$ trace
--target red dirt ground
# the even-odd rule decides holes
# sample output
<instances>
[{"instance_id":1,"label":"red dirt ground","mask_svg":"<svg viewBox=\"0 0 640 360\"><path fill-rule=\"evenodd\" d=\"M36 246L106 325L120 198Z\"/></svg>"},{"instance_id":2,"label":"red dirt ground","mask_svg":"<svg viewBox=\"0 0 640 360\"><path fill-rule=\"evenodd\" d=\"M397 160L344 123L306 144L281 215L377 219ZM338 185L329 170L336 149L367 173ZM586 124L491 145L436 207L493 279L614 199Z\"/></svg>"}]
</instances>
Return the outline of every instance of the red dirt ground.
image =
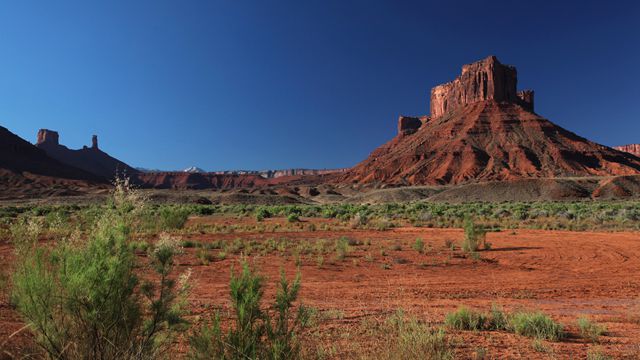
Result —
<instances>
[{"instance_id":1,"label":"red dirt ground","mask_svg":"<svg viewBox=\"0 0 640 360\"><path fill-rule=\"evenodd\" d=\"M576 319L583 314L607 326L608 332L597 346L615 359L639 359L640 352L640 232L605 233L522 230L488 233L487 240L493 245L491 250L481 252L481 261L462 257L458 249L454 255L444 241L462 242L463 234L460 229L433 229L406 227L386 231L366 230L186 235L182 238L207 242L216 240L285 238L297 241L325 239L333 240L343 236L371 244L356 245L343 261L330 261L331 254L325 256L324 265L318 266L315 253L302 257L302 288L300 299L304 304L334 315L319 324L318 342L336 345L336 359L356 357L351 343L365 348L369 339L358 331L361 322L366 319L379 321L400 308L417 317L437 325L442 323L446 314L463 305L485 311L494 303L509 311L520 309L541 310L563 324L570 334L568 339L557 342L544 342L552 349L552 353L539 353L532 350L531 339L505 332L493 331L472 332L446 330L456 345L456 358L473 358L478 348L486 348L488 358L513 359L584 359L588 349L594 346L578 336ZM189 248L178 258L179 270L192 269L193 290L190 299L195 317L210 313L210 306L227 308L230 268L238 263L239 255L228 254L226 260L215 260L207 265L201 265L195 254L195 249ZM265 256L254 255L250 258L268 278L267 301L272 302L274 291L273 286L282 267L291 278L296 270L293 256L286 257L273 253ZM5 298L0 305L0 340L4 338L24 325L7 303ZM12 258L12 247L5 242L0 247L0 261L5 264ZM424 239L426 254L420 254L411 248L416 238ZM213 217L197 221L221 223L221 219ZM182 342L175 347L181 354L187 350ZM402 250L392 250L392 245L401 245ZM390 264L390 269L384 269L382 264ZM397 263L401 257L406 263Z\"/></svg>"}]
</instances>

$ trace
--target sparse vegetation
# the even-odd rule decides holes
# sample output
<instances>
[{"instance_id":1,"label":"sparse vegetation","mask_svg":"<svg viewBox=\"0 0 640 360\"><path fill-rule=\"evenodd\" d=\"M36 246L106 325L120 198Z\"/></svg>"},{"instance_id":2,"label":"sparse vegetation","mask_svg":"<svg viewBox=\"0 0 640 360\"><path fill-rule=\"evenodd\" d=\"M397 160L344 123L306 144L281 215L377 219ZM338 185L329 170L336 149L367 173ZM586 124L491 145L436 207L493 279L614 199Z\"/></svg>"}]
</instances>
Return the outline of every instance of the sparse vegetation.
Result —
<instances>
[{"instance_id":1,"label":"sparse vegetation","mask_svg":"<svg viewBox=\"0 0 640 360\"><path fill-rule=\"evenodd\" d=\"M562 325L554 321L548 316L540 312L518 312L510 316L510 326L513 330L517 334L538 339L556 341L561 339L565 336Z\"/></svg>"},{"instance_id":2,"label":"sparse vegetation","mask_svg":"<svg viewBox=\"0 0 640 360\"><path fill-rule=\"evenodd\" d=\"M598 324L595 322L584 316L578 317L577 323L581 336L586 339L592 342L598 342L599 338L606 333L607 330L605 326Z\"/></svg>"},{"instance_id":3,"label":"sparse vegetation","mask_svg":"<svg viewBox=\"0 0 640 360\"><path fill-rule=\"evenodd\" d=\"M456 311L447 315L445 319L445 325L451 328L461 330L475 330L475 331L484 329L487 321L487 317L483 314L472 310L468 308L463 306Z\"/></svg>"},{"instance_id":4,"label":"sparse vegetation","mask_svg":"<svg viewBox=\"0 0 640 360\"><path fill-rule=\"evenodd\" d=\"M494 304L490 313L484 313L472 310L466 307L462 306L452 313L447 314L445 321L446 326L453 329L478 331L483 330L503 330L515 332L517 334L540 340L547 340L556 341L564 338L563 326L541 312L519 312L509 315L506 314Z\"/></svg>"},{"instance_id":5,"label":"sparse vegetation","mask_svg":"<svg viewBox=\"0 0 640 360\"><path fill-rule=\"evenodd\" d=\"M462 248L465 252L473 254L482 248L485 248L486 238L486 232L480 227L469 217L464 219L464 239L462 244Z\"/></svg>"},{"instance_id":6,"label":"sparse vegetation","mask_svg":"<svg viewBox=\"0 0 640 360\"><path fill-rule=\"evenodd\" d=\"M230 290L235 322L224 334L221 328L221 320L219 315L214 316L212 322L203 326L190 339L191 348L190 357L196 359L298 359L300 355L300 332L307 326L309 319L309 314L305 307L299 305L297 313L293 311L293 303L297 298L301 283L299 273L293 282L289 282L282 271L274 307L274 316L260 308L263 296L264 278L249 267L247 263L243 261L241 273L233 274L230 283Z\"/></svg>"},{"instance_id":7,"label":"sparse vegetation","mask_svg":"<svg viewBox=\"0 0 640 360\"><path fill-rule=\"evenodd\" d=\"M592 348L587 351L587 355L586 359L589 360L613 360L613 357L606 355L601 349L597 348Z\"/></svg>"},{"instance_id":8,"label":"sparse vegetation","mask_svg":"<svg viewBox=\"0 0 640 360\"><path fill-rule=\"evenodd\" d=\"M413 249L417 251L418 253L423 254L424 254L424 246L425 248L424 242L421 238L417 238L413 245Z\"/></svg>"},{"instance_id":9,"label":"sparse vegetation","mask_svg":"<svg viewBox=\"0 0 640 360\"><path fill-rule=\"evenodd\" d=\"M176 240L168 236L162 237L150 252L148 265L140 264L131 245L131 229L143 204L125 181L118 181L109 205L97 220L86 241L75 238L60 240L50 250L37 246L37 232L27 228L22 235L14 238L18 261L13 278L12 301L35 335L35 340L46 357L68 359L85 358L108 359L134 359L154 357L167 346L175 330L183 324L181 299L188 289L188 275L178 279L173 273L173 258L177 251ZM138 266L149 266L158 277L158 281L140 280L133 270Z\"/></svg>"},{"instance_id":10,"label":"sparse vegetation","mask_svg":"<svg viewBox=\"0 0 640 360\"><path fill-rule=\"evenodd\" d=\"M443 360L454 359L454 355L453 346L450 345L443 329L433 328L419 321L413 317L408 317L399 309L395 314L389 317L379 330L379 336L383 339L382 346L374 348L374 352L363 350L364 354L363 359L381 359L385 360L398 359L416 360L420 359L433 360Z\"/></svg>"}]
</instances>

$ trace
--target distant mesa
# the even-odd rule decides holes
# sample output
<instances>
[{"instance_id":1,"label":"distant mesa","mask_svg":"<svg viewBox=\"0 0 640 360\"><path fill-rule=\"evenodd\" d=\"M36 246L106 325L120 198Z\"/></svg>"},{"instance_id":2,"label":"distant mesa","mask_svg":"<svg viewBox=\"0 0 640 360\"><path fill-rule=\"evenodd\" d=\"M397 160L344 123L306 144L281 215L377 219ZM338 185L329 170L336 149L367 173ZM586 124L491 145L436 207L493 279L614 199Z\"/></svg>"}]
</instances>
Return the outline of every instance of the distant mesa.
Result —
<instances>
[{"instance_id":1,"label":"distant mesa","mask_svg":"<svg viewBox=\"0 0 640 360\"><path fill-rule=\"evenodd\" d=\"M116 175L121 175L126 174L130 176L135 175L138 171L125 163L112 157L99 149L97 135L93 135L91 141L91 147L84 146L82 149L74 150L70 149L59 143L59 136L58 132L47 129L39 129L37 136L37 141L35 146L45 151L47 155L65 164L78 168L102 178L106 180L110 180L114 179Z\"/></svg>"},{"instance_id":2,"label":"distant mesa","mask_svg":"<svg viewBox=\"0 0 640 360\"><path fill-rule=\"evenodd\" d=\"M614 149L632 154L640 157L640 144L628 144L630 145L616 146L615 145Z\"/></svg>"},{"instance_id":3,"label":"distant mesa","mask_svg":"<svg viewBox=\"0 0 640 360\"><path fill-rule=\"evenodd\" d=\"M333 182L360 183L373 183L397 185L456 184L467 182L512 180L516 179L579 176L627 175L640 174L640 159L636 157L590 141L562 128L534 113L534 92L530 90L517 91L517 72L515 67L503 64L493 55L482 60L463 66L460 75L451 82L436 86L431 90L430 105L432 114L419 116L400 116L398 120L398 135L390 141L372 152L368 158L336 178Z\"/></svg>"}]
</instances>

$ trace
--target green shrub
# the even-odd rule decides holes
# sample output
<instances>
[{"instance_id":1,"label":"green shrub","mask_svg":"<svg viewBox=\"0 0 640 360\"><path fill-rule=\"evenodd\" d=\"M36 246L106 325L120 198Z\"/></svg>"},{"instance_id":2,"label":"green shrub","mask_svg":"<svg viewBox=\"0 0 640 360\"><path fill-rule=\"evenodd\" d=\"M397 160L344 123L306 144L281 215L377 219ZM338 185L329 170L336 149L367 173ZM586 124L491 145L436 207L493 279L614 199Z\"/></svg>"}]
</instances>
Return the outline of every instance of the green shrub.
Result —
<instances>
[{"instance_id":1,"label":"green shrub","mask_svg":"<svg viewBox=\"0 0 640 360\"><path fill-rule=\"evenodd\" d=\"M462 246L463 251L470 253L473 253L479 250L481 246L483 247L485 246L486 232L480 227L474 223L470 217L466 217L464 221L464 238Z\"/></svg>"},{"instance_id":2,"label":"green shrub","mask_svg":"<svg viewBox=\"0 0 640 360\"><path fill-rule=\"evenodd\" d=\"M475 311L461 305L455 312L447 314L445 320L445 325L451 328L461 330L483 330L487 322L487 317L483 314L479 312Z\"/></svg>"},{"instance_id":3,"label":"green shrub","mask_svg":"<svg viewBox=\"0 0 640 360\"><path fill-rule=\"evenodd\" d=\"M510 326L513 330L517 334L538 339L544 339L554 341L560 340L564 337L563 326L552 319L543 313L539 312L521 312L513 314L510 318Z\"/></svg>"},{"instance_id":4,"label":"green shrub","mask_svg":"<svg viewBox=\"0 0 640 360\"><path fill-rule=\"evenodd\" d=\"M294 213L287 215L287 221L290 223L299 222L300 220L299 215Z\"/></svg>"},{"instance_id":5,"label":"green shrub","mask_svg":"<svg viewBox=\"0 0 640 360\"><path fill-rule=\"evenodd\" d=\"M257 209L255 214L256 220L260 222L261 221L267 218L269 218L271 217L271 213L265 208L261 208L263 207Z\"/></svg>"},{"instance_id":6,"label":"green shrub","mask_svg":"<svg viewBox=\"0 0 640 360\"><path fill-rule=\"evenodd\" d=\"M211 262L213 261L214 257L207 248L201 248L203 247L196 249L196 257L201 261L199 262L203 265L207 265Z\"/></svg>"},{"instance_id":7,"label":"green shrub","mask_svg":"<svg viewBox=\"0 0 640 360\"><path fill-rule=\"evenodd\" d=\"M275 302L273 309L275 313L273 317L267 312L262 311L260 307L263 295L263 277L251 270L245 261L239 275L232 274L230 285L232 305L235 316L235 322L224 335L221 329L219 316L215 315L211 324L206 324L190 338L191 351L189 356L194 359L300 359L300 343L299 334L307 325L309 318L309 314L305 307L300 306L294 315L293 308L293 303L297 298L301 283L299 273L291 284L282 271Z\"/></svg>"},{"instance_id":8,"label":"green shrub","mask_svg":"<svg viewBox=\"0 0 640 360\"><path fill-rule=\"evenodd\" d=\"M532 349L537 352L542 353L550 353L553 351L550 347L543 343L543 341L539 339L534 339L531 344Z\"/></svg>"},{"instance_id":9,"label":"green shrub","mask_svg":"<svg viewBox=\"0 0 640 360\"><path fill-rule=\"evenodd\" d=\"M424 246L425 248L424 242L421 238L417 238L414 244L413 245L413 249L417 251L418 253L423 254L424 254Z\"/></svg>"},{"instance_id":10,"label":"green shrub","mask_svg":"<svg viewBox=\"0 0 640 360\"><path fill-rule=\"evenodd\" d=\"M37 246L36 242L28 241L15 245L20 254L13 277L12 301L33 332L35 341L47 357L65 359L137 359L157 356L170 343L172 333L182 324L182 297L187 290L186 277L178 285L172 276L175 241L161 240L150 254L150 264L159 279L155 282L140 281L134 271L139 265L130 242L130 229L140 207L136 193L131 192L126 182L116 182L116 189L107 207L86 240L82 242L60 240L52 248L46 249Z\"/></svg>"},{"instance_id":11,"label":"green shrub","mask_svg":"<svg viewBox=\"0 0 640 360\"><path fill-rule=\"evenodd\" d=\"M349 242L349 241L346 237L342 237L337 240L335 245L336 253L336 259L339 260L344 260L346 256L350 249Z\"/></svg>"},{"instance_id":12,"label":"green shrub","mask_svg":"<svg viewBox=\"0 0 640 360\"><path fill-rule=\"evenodd\" d=\"M614 358L610 356L609 356L602 352L602 350L597 348L593 348L588 350L586 359L589 360L611 360Z\"/></svg>"},{"instance_id":13,"label":"green shrub","mask_svg":"<svg viewBox=\"0 0 640 360\"><path fill-rule=\"evenodd\" d=\"M158 214L160 227L163 230L167 230L182 229L186 223L188 219L189 214L189 210L181 207L173 206L162 206Z\"/></svg>"},{"instance_id":14,"label":"green shrub","mask_svg":"<svg viewBox=\"0 0 640 360\"><path fill-rule=\"evenodd\" d=\"M491 312L489 313L488 320L489 330L508 330L509 326L509 321L508 316L504 313L502 309L497 306L496 304L492 304Z\"/></svg>"},{"instance_id":15,"label":"green shrub","mask_svg":"<svg viewBox=\"0 0 640 360\"><path fill-rule=\"evenodd\" d=\"M425 324L418 321L414 318L407 318L402 311L399 311L387 320L386 324L382 327L381 332L385 340L382 349L375 349L375 354L365 354L364 359L381 359L385 360L398 359L416 360L420 359L433 360L443 360L454 359L454 352L447 340L445 332L441 329L435 329Z\"/></svg>"},{"instance_id":16,"label":"green shrub","mask_svg":"<svg viewBox=\"0 0 640 360\"><path fill-rule=\"evenodd\" d=\"M577 319L577 323L581 336L586 339L593 342L597 342L599 339L599 337L605 334L607 330L606 327L590 320L589 318L583 316Z\"/></svg>"}]
</instances>

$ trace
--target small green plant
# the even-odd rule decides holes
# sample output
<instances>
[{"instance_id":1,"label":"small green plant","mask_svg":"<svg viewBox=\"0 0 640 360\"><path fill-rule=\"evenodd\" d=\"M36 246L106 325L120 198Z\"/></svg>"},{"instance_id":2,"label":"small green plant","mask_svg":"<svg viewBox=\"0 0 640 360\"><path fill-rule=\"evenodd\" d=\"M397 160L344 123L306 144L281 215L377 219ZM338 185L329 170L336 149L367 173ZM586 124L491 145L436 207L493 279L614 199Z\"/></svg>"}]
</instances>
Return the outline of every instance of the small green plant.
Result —
<instances>
[{"instance_id":1,"label":"small green plant","mask_svg":"<svg viewBox=\"0 0 640 360\"><path fill-rule=\"evenodd\" d=\"M531 345L532 349L537 352L542 353L551 353L552 349L541 340L539 339L533 339Z\"/></svg>"},{"instance_id":2,"label":"small green plant","mask_svg":"<svg viewBox=\"0 0 640 360\"><path fill-rule=\"evenodd\" d=\"M199 262L203 265L207 265L211 262L213 261L214 257L207 248L201 248L203 247L196 249L196 257L201 261Z\"/></svg>"},{"instance_id":3,"label":"small green plant","mask_svg":"<svg viewBox=\"0 0 640 360\"><path fill-rule=\"evenodd\" d=\"M260 222L267 218L271 217L271 213L265 208L258 208L256 211L255 216L257 221Z\"/></svg>"},{"instance_id":4,"label":"small green plant","mask_svg":"<svg viewBox=\"0 0 640 360\"><path fill-rule=\"evenodd\" d=\"M227 253L224 251L219 251L216 256L219 260L225 260L227 256Z\"/></svg>"},{"instance_id":5,"label":"small green plant","mask_svg":"<svg viewBox=\"0 0 640 360\"><path fill-rule=\"evenodd\" d=\"M293 303L297 298L301 283L299 273L293 282L289 282L282 271L273 309L275 313L273 317L267 312L261 310L264 282L264 278L250 268L247 263L243 262L240 274L232 274L230 285L230 290L233 309L235 316L235 323L227 330L226 334L222 332L218 315L214 316L212 323L206 324L190 337L191 350L189 355L193 359L296 359L300 358L300 332L307 326L309 319L309 313L304 306L299 306L298 311L293 312Z\"/></svg>"},{"instance_id":6,"label":"small green plant","mask_svg":"<svg viewBox=\"0 0 640 360\"><path fill-rule=\"evenodd\" d=\"M462 246L462 250L468 253L473 253L477 252L480 248L485 246L486 232L480 226L476 225L470 217L466 217L464 221L464 238Z\"/></svg>"},{"instance_id":7,"label":"small green plant","mask_svg":"<svg viewBox=\"0 0 640 360\"><path fill-rule=\"evenodd\" d=\"M592 348L587 351L587 360L613 360L613 357L606 355L601 349L597 348Z\"/></svg>"},{"instance_id":8,"label":"small green plant","mask_svg":"<svg viewBox=\"0 0 640 360\"><path fill-rule=\"evenodd\" d=\"M196 242L192 240L185 240L181 242L181 246L185 248L194 248L198 246L199 244Z\"/></svg>"},{"instance_id":9,"label":"small green plant","mask_svg":"<svg viewBox=\"0 0 640 360\"><path fill-rule=\"evenodd\" d=\"M563 326L560 324L554 321L548 316L540 312L520 312L513 314L510 318L510 326L516 334L539 339L555 341L562 339L564 336Z\"/></svg>"},{"instance_id":10,"label":"small green plant","mask_svg":"<svg viewBox=\"0 0 640 360\"><path fill-rule=\"evenodd\" d=\"M336 259L341 261L344 260L347 254L350 250L349 241L346 237L342 237L337 240L335 245L336 253Z\"/></svg>"},{"instance_id":11,"label":"small green plant","mask_svg":"<svg viewBox=\"0 0 640 360\"><path fill-rule=\"evenodd\" d=\"M472 330L476 331L484 329L487 321L487 317L483 314L479 312L475 311L461 305L455 312L447 314L445 320L445 325L451 328L461 330Z\"/></svg>"},{"instance_id":12,"label":"small green plant","mask_svg":"<svg viewBox=\"0 0 640 360\"><path fill-rule=\"evenodd\" d=\"M424 249L425 247L424 242L421 238L417 238L413 245L413 249L417 251L418 253L423 254L424 254Z\"/></svg>"},{"instance_id":13,"label":"small green plant","mask_svg":"<svg viewBox=\"0 0 640 360\"><path fill-rule=\"evenodd\" d=\"M189 213L188 209L176 206L162 206L158 214L160 229L165 230L182 229L186 223L188 219Z\"/></svg>"},{"instance_id":14,"label":"small green plant","mask_svg":"<svg viewBox=\"0 0 640 360\"><path fill-rule=\"evenodd\" d=\"M387 320L380 330L384 339L382 343L382 348L376 348L374 354L366 354L363 359L378 359L389 360L393 359L422 360L450 360L454 359L454 351L448 341L445 333L443 329L433 328L423 323L412 317L407 317L400 309Z\"/></svg>"},{"instance_id":15,"label":"small green plant","mask_svg":"<svg viewBox=\"0 0 640 360\"><path fill-rule=\"evenodd\" d=\"M324 256L320 255L319 254L316 258L316 263L319 269L320 268L323 266L324 262Z\"/></svg>"},{"instance_id":16,"label":"small green plant","mask_svg":"<svg viewBox=\"0 0 640 360\"><path fill-rule=\"evenodd\" d=\"M300 219L298 215L294 213L287 215L287 221L290 223L295 223L300 221Z\"/></svg>"},{"instance_id":17,"label":"small green plant","mask_svg":"<svg viewBox=\"0 0 640 360\"><path fill-rule=\"evenodd\" d=\"M488 321L489 329L494 330L508 330L509 325L509 321L508 317L501 308L496 305L497 304L492 304L491 310L488 317Z\"/></svg>"},{"instance_id":18,"label":"small green plant","mask_svg":"<svg viewBox=\"0 0 640 360\"><path fill-rule=\"evenodd\" d=\"M584 316L578 317L577 323L581 336L587 340L595 343L599 340L600 336L604 335L607 331L606 327L595 322Z\"/></svg>"}]
</instances>

